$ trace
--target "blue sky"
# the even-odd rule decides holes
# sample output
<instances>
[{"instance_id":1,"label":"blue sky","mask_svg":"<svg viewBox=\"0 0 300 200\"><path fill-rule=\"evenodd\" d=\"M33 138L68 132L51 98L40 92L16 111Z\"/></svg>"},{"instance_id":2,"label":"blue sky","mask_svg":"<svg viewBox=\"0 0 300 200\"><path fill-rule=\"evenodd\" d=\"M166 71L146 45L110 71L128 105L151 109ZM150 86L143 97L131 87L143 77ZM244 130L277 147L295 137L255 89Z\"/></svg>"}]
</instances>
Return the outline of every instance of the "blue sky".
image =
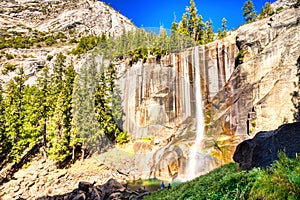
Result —
<instances>
[{"instance_id":1,"label":"blue sky","mask_svg":"<svg viewBox=\"0 0 300 200\"><path fill-rule=\"evenodd\" d=\"M182 15L185 11L185 7L189 5L189 0L149 0L145 1L141 0L102 0L108 4L108 3L116 10L121 12L125 16L130 19L137 27L152 28L158 28L162 26L167 29L171 28L171 24L174 19L175 14L177 21L180 21ZM228 29L237 28L239 25L244 24L244 19L242 15L242 9L243 5L246 0L195 0L196 6L198 10L198 14L202 15L204 20L212 19L215 32L221 25L221 21L224 16L227 20ZM254 4L255 8L258 13L260 12L263 6L268 0L252 0ZM271 3L276 0L270 0Z\"/></svg>"}]
</instances>

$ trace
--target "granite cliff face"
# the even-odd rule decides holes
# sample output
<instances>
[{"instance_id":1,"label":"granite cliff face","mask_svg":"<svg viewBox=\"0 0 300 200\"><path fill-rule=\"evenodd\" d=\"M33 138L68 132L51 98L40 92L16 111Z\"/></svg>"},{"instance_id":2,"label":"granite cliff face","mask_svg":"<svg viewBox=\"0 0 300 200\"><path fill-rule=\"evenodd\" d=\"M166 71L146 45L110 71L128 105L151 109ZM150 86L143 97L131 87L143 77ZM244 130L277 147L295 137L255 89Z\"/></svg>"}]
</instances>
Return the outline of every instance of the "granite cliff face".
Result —
<instances>
[{"instance_id":1,"label":"granite cliff face","mask_svg":"<svg viewBox=\"0 0 300 200\"><path fill-rule=\"evenodd\" d=\"M243 26L221 41L216 41L207 45L196 47L180 53L167 55L159 64L154 60L148 59L147 63L138 63L132 66L124 64L119 65L121 76L119 83L124 95L124 105L125 119L124 128L134 138L153 138L145 151L137 152L135 162L137 169L135 173L145 177L168 178L184 178L189 157L189 152L195 138L195 108L198 102L195 101L195 73L198 63L201 76L201 81L203 108L205 115L205 137L198 151L199 162L197 170L199 174L204 173L217 166L231 161L235 148L239 142L250 137L255 133L261 130L272 130L284 123L297 121L299 117L299 79L300 45L300 8L292 8L284 10L268 18Z\"/></svg>"},{"instance_id":2,"label":"granite cliff face","mask_svg":"<svg viewBox=\"0 0 300 200\"><path fill-rule=\"evenodd\" d=\"M40 69L47 65L51 68L53 65L57 54L62 53L67 56L67 63L73 62L75 68L79 68L83 63L86 57L85 53L81 58L68 53L78 44L76 44L82 36L93 35L101 36L103 32L106 35L117 36L122 34L123 30L128 31L136 28L131 21L104 3L99 1L89 0L71 0L73 1L45 0L38 1L32 0L27 0L23 1L19 0L4 0L0 2L0 39L8 40L13 37L16 42L18 36L25 38L28 37L34 38L32 46L24 48L7 47L0 50L0 78L5 82L7 82L16 75L16 71L5 74L1 72L7 64L9 64L24 68L25 72L29 79L27 83L34 84L36 80L35 74ZM50 45L44 42L40 42L41 38L48 39L56 38L56 42ZM22 43L28 43L27 40Z\"/></svg>"}]
</instances>

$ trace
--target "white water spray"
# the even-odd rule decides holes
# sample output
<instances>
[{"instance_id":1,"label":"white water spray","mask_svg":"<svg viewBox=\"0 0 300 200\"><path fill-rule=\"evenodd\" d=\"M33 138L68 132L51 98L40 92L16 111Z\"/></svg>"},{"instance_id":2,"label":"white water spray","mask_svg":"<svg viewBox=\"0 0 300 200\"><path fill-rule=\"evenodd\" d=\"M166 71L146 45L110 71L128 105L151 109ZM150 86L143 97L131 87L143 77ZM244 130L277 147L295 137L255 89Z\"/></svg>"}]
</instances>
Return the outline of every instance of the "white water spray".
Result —
<instances>
[{"instance_id":1,"label":"white water spray","mask_svg":"<svg viewBox=\"0 0 300 200\"><path fill-rule=\"evenodd\" d=\"M186 169L187 171L187 179L190 180L196 177L199 173L197 169L198 169L201 161L199 158L199 151L201 151L202 147L202 142L204 138L204 117L202 105L202 99L201 90L200 77L199 56L198 47L195 47L194 52L194 56L195 78L195 84L194 82L195 88L195 96L196 104L195 102L196 110L196 139L194 144L191 149L190 154L188 165Z\"/></svg>"}]
</instances>

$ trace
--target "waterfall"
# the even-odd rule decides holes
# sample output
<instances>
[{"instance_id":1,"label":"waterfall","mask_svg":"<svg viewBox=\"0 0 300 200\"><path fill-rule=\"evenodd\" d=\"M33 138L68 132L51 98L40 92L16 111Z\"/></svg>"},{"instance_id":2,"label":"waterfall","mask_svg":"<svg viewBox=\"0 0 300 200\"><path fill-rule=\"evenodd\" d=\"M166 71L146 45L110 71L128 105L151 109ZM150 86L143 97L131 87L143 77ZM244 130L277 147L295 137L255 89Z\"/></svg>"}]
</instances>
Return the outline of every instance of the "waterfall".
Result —
<instances>
[{"instance_id":1,"label":"waterfall","mask_svg":"<svg viewBox=\"0 0 300 200\"><path fill-rule=\"evenodd\" d=\"M198 47L195 47L194 52L194 61L193 66L194 64L195 78L194 86L195 94L195 102L196 110L195 114L196 118L196 137L195 142L190 151L190 153L188 165L186 169L187 171L186 176L187 174L187 180L190 180L194 178L202 172L200 171L199 173L199 165L201 166L205 163L201 163L201 156L199 156L199 151L201 151L202 147L202 142L204 138L204 117L202 105L202 97L201 90L200 75L199 56ZM204 54L204 49L203 51L202 51ZM203 59L204 61L204 56Z\"/></svg>"}]
</instances>

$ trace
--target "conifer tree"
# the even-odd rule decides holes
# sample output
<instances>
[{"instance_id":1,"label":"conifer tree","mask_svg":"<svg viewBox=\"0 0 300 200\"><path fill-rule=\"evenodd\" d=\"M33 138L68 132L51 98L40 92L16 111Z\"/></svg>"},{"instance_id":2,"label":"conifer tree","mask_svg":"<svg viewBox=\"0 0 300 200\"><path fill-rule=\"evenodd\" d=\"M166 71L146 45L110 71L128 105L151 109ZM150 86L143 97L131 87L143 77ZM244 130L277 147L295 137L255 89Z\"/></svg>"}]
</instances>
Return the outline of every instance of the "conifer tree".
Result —
<instances>
[{"instance_id":1,"label":"conifer tree","mask_svg":"<svg viewBox=\"0 0 300 200\"><path fill-rule=\"evenodd\" d=\"M222 18L222 25L223 37L226 37L227 35L227 22L226 18Z\"/></svg>"},{"instance_id":2,"label":"conifer tree","mask_svg":"<svg viewBox=\"0 0 300 200\"><path fill-rule=\"evenodd\" d=\"M206 38L205 43L208 43L214 41L214 35L212 21L210 18L206 23L207 30L206 31Z\"/></svg>"},{"instance_id":3,"label":"conifer tree","mask_svg":"<svg viewBox=\"0 0 300 200\"><path fill-rule=\"evenodd\" d=\"M0 81L0 163L2 163L6 156L9 151L11 145L8 139L8 137L5 130L5 109L6 105L5 104L3 92L4 92L2 86L2 81Z\"/></svg>"},{"instance_id":4,"label":"conifer tree","mask_svg":"<svg viewBox=\"0 0 300 200\"><path fill-rule=\"evenodd\" d=\"M98 145L101 141L102 133L99 126L96 115L95 98L95 94L97 82L97 67L95 59L93 55L87 59L87 61L80 70L80 72L75 80L73 92L72 107L73 105L72 114L73 114L72 133L77 132L78 136L81 140L82 144L82 159L84 156L86 151L91 152L97 150Z\"/></svg>"},{"instance_id":5,"label":"conifer tree","mask_svg":"<svg viewBox=\"0 0 300 200\"><path fill-rule=\"evenodd\" d=\"M40 76L37 81L38 82L39 90L38 98L40 99L39 103L40 113L39 126L40 134L43 138L43 144L46 149L47 141L47 121L49 121L49 117L53 115L52 114L54 109L53 103L54 105L54 98L55 97L51 96L53 87L51 84L51 82L49 74L49 69L47 65L43 70Z\"/></svg>"},{"instance_id":6,"label":"conifer tree","mask_svg":"<svg viewBox=\"0 0 300 200\"><path fill-rule=\"evenodd\" d=\"M24 114L25 116L24 107L24 100L23 102L24 94L24 90L26 78L24 72L23 68L20 68L16 77L7 84L6 95L6 99L5 97L6 102L5 115L5 123L6 133L9 138L8 139L11 147L9 160L14 161L18 160L19 156L23 151L27 144L23 144L22 140L26 134L25 133L23 125L24 123Z\"/></svg>"},{"instance_id":7,"label":"conifer tree","mask_svg":"<svg viewBox=\"0 0 300 200\"><path fill-rule=\"evenodd\" d=\"M253 0L248 0L244 3L243 10L243 15L246 22L246 23L250 23L254 21L256 17L256 13L253 2L251 1Z\"/></svg>"},{"instance_id":8,"label":"conifer tree","mask_svg":"<svg viewBox=\"0 0 300 200\"><path fill-rule=\"evenodd\" d=\"M182 17L182 19L179 24L178 27L178 32L183 35L187 36L191 35L190 34L188 27L188 13L184 13Z\"/></svg>"},{"instance_id":9,"label":"conifer tree","mask_svg":"<svg viewBox=\"0 0 300 200\"><path fill-rule=\"evenodd\" d=\"M77 75L72 64L66 68L64 64L65 62L65 55L59 54L56 61L53 74L52 76L54 92L57 95L55 101L55 108L51 117L49 125L47 128L48 137L50 142L50 146L48 150L49 155L51 158L60 162L64 161L67 157L71 155L71 144L70 137L72 117L72 94L75 76Z\"/></svg>"},{"instance_id":10,"label":"conifer tree","mask_svg":"<svg viewBox=\"0 0 300 200\"><path fill-rule=\"evenodd\" d=\"M262 19L269 16L273 15L275 12L270 3L271 2L266 2L264 5L264 6L261 12L258 17L260 18L258 19Z\"/></svg>"},{"instance_id":11,"label":"conifer tree","mask_svg":"<svg viewBox=\"0 0 300 200\"><path fill-rule=\"evenodd\" d=\"M189 20L188 25L189 23L189 28L190 36L195 40L196 40L196 36L198 31L200 30L198 30L199 26L198 28L198 23L201 23L198 21L199 19L197 16L197 10L194 0L190 0L189 15Z\"/></svg>"},{"instance_id":12,"label":"conifer tree","mask_svg":"<svg viewBox=\"0 0 300 200\"><path fill-rule=\"evenodd\" d=\"M198 15L198 30L199 30L196 37L196 40L200 45L205 44L206 36L206 25L203 21L202 15Z\"/></svg>"}]
</instances>

